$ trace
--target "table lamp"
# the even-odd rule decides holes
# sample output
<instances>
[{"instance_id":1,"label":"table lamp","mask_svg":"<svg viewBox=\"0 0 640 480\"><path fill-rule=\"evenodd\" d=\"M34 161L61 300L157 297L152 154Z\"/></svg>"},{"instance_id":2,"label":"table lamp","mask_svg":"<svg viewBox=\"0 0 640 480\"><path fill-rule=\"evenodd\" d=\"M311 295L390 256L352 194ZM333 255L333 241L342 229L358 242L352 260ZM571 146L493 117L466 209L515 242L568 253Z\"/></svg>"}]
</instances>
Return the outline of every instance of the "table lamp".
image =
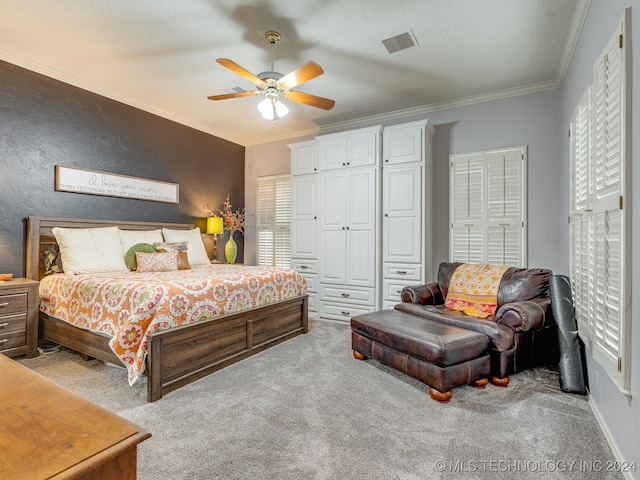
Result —
<instances>
[{"instance_id":1,"label":"table lamp","mask_svg":"<svg viewBox=\"0 0 640 480\"><path fill-rule=\"evenodd\" d=\"M215 260L217 253L217 235L221 234L225 232L224 231L223 218L218 216L212 216L207 217L206 233L209 234L216 235L214 239L214 248L213 257Z\"/></svg>"}]
</instances>

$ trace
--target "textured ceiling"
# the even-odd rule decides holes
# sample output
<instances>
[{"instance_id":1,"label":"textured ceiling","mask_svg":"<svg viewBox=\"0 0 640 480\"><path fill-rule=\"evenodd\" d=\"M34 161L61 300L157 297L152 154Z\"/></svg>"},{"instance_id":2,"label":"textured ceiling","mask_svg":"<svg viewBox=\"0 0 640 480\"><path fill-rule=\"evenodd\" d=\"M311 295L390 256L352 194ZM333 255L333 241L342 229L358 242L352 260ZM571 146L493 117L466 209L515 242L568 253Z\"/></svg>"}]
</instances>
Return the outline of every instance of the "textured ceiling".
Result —
<instances>
[{"instance_id":1,"label":"textured ceiling","mask_svg":"<svg viewBox=\"0 0 640 480\"><path fill-rule=\"evenodd\" d=\"M590 0L180 0L106 0L0 0L0 58L246 146L367 123L384 119L559 87L562 81ZM261 118L256 107L261 98L255 96L212 102L206 96L233 92L233 88L254 89L251 83L214 62L217 57L229 58L254 74L270 69L271 48L263 37L267 30L280 31L282 38L275 51L275 70L285 75L310 59L321 65L326 73L294 89L337 101L330 112L287 101L291 114L273 123ZM381 40L410 31L419 45L389 55Z\"/></svg>"}]
</instances>

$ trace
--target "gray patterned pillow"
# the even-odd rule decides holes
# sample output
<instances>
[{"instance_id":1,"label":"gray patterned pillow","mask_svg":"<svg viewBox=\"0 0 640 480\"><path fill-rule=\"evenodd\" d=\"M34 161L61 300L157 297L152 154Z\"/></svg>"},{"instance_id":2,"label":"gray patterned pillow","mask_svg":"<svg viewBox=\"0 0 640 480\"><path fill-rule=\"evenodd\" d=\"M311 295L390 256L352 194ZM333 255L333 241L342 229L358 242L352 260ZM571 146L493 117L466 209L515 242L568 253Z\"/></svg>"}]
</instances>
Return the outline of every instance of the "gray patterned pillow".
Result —
<instances>
[{"instance_id":1,"label":"gray patterned pillow","mask_svg":"<svg viewBox=\"0 0 640 480\"><path fill-rule=\"evenodd\" d=\"M62 263L59 248L57 243L54 243L47 248L43 253L43 261L45 268L45 275L49 275L57 273L62 273L63 271Z\"/></svg>"}]
</instances>

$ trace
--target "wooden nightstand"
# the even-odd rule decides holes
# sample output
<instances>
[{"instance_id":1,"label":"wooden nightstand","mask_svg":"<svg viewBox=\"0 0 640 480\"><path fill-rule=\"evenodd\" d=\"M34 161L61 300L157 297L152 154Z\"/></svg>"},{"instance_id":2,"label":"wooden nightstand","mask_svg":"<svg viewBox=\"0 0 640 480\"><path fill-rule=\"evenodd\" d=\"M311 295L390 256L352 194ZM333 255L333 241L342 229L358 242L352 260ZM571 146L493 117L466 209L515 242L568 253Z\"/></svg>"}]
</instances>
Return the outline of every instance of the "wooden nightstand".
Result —
<instances>
[{"instance_id":1,"label":"wooden nightstand","mask_svg":"<svg viewBox=\"0 0 640 480\"><path fill-rule=\"evenodd\" d=\"M24 354L29 358L38 356L37 344L38 336L38 306L39 302L38 291L39 282L22 278L17 278L0 283L0 353L11 357Z\"/></svg>"}]
</instances>

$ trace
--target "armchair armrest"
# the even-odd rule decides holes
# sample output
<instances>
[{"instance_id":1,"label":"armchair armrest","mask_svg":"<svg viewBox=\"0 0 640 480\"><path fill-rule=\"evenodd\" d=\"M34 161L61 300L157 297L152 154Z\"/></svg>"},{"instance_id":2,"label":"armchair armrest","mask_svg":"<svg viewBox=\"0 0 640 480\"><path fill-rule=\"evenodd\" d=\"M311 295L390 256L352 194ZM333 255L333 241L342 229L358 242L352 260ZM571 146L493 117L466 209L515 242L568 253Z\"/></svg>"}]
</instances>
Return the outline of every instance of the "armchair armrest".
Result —
<instances>
[{"instance_id":1,"label":"armchair armrest","mask_svg":"<svg viewBox=\"0 0 640 480\"><path fill-rule=\"evenodd\" d=\"M495 318L496 322L511 327L517 332L535 330L542 328L546 325L554 323L554 319L550 307L550 298L542 297L526 301L508 303L501 306L496 313Z\"/></svg>"},{"instance_id":2,"label":"armchair armrest","mask_svg":"<svg viewBox=\"0 0 640 480\"><path fill-rule=\"evenodd\" d=\"M443 304L444 300L438 283L432 283L428 284L409 286L403 288L401 293L402 303L409 303L425 305L434 305Z\"/></svg>"}]
</instances>

